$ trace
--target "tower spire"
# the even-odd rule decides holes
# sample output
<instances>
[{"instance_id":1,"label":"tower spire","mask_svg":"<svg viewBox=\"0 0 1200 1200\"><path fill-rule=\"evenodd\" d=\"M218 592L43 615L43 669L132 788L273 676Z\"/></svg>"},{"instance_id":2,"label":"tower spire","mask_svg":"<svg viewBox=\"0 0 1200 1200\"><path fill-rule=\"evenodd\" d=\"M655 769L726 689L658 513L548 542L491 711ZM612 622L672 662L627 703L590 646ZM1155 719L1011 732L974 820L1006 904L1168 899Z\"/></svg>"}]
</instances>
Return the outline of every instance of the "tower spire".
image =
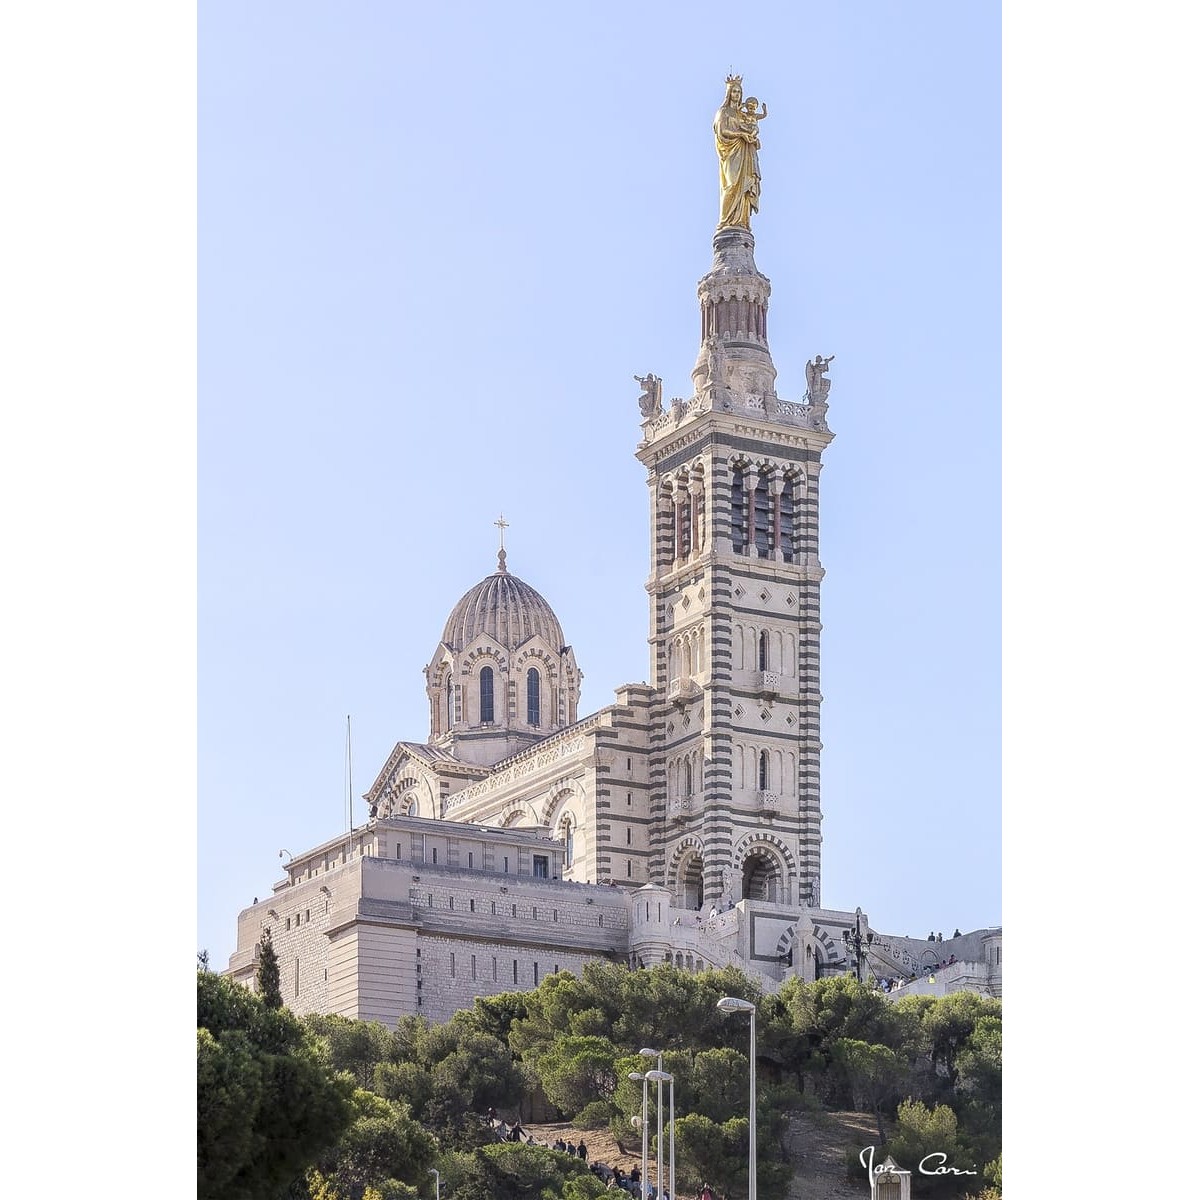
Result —
<instances>
[{"instance_id":1,"label":"tower spire","mask_svg":"<svg viewBox=\"0 0 1200 1200\"><path fill-rule=\"evenodd\" d=\"M724 100L715 116L713 128L719 168L720 214L714 239L712 268L697 285L701 319L700 349L692 374L697 395L708 395L718 408L726 407L731 394L743 402L747 396L774 398L776 373L767 341L767 310L771 288L769 279L758 270L754 260L754 237L750 228L751 215L757 212L761 188L758 123L767 116L765 104L760 112L755 97L743 101L741 76L728 76Z\"/></svg>"}]
</instances>

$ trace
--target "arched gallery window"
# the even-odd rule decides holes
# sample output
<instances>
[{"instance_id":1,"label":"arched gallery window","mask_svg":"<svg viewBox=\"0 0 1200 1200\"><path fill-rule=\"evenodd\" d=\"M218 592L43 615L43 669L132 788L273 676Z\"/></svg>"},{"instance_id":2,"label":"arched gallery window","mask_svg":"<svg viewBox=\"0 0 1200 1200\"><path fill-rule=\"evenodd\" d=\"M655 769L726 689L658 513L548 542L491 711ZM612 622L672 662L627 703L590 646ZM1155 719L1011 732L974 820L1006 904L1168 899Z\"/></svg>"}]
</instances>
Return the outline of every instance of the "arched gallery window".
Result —
<instances>
[{"instance_id":1,"label":"arched gallery window","mask_svg":"<svg viewBox=\"0 0 1200 1200\"><path fill-rule=\"evenodd\" d=\"M769 771L768 754L766 750L762 750L759 756L759 789L764 791L769 790Z\"/></svg>"},{"instance_id":2,"label":"arched gallery window","mask_svg":"<svg viewBox=\"0 0 1200 1200\"><path fill-rule=\"evenodd\" d=\"M764 631L760 633L758 648L759 671L764 671L768 670L768 640L767 633Z\"/></svg>"},{"instance_id":3,"label":"arched gallery window","mask_svg":"<svg viewBox=\"0 0 1200 1200\"><path fill-rule=\"evenodd\" d=\"M481 669L479 682L480 694L480 722L485 723L494 723L494 675L493 670L490 666L486 666Z\"/></svg>"},{"instance_id":4,"label":"arched gallery window","mask_svg":"<svg viewBox=\"0 0 1200 1200\"><path fill-rule=\"evenodd\" d=\"M742 554L746 552L746 492L743 471L739 469L734 472L731 484L731 528L733 553Z\"/></svg>"}]
</instances>

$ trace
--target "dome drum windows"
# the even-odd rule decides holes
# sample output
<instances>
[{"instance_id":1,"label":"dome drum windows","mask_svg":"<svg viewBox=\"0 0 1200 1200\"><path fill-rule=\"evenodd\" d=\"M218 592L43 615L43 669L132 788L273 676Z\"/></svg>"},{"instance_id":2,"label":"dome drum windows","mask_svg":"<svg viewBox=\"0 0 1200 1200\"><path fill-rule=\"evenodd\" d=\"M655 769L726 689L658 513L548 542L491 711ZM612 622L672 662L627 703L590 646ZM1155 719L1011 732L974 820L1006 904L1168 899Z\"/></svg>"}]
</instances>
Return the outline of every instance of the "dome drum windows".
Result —
<instances>
[{"instance_id":1,"label":"dome drum windows","mask_svg":"<svg viewBox=\"0 0 1200 1200\"><path fill-rule=\"evenodd\" d=\"M541 723L541 677L537 667L530 667L526 676L526 709L527 723L532 727L538 727Z\"/></svg>"},{"instance_id":2,"label":"dome drum windows","mask_svg":"<svg viewBox=\"0 0 1200 1200\"><path fill-rule=\"evenodd\" d=\"M580 677L572 649L565 642L559 622L544 599L527 584L508 573L502 559L499 570L468 591L454 608L445 628L442 642L426 670L430 712L431 741L468 761L488 765L519 750L535 740L577 721Z\"/></svg>"},{"instance_id":3,"label":"dome drum windows","mask_svg":"<svg viewBox=\"0 0 1200 1200\"><path fill-rule=\"evenodd\" d=\"M494 672L490 666L484 666L479 673L480 722L486 724L494 723L495 719L494 694Z\"/></svg>"}]
</instances>

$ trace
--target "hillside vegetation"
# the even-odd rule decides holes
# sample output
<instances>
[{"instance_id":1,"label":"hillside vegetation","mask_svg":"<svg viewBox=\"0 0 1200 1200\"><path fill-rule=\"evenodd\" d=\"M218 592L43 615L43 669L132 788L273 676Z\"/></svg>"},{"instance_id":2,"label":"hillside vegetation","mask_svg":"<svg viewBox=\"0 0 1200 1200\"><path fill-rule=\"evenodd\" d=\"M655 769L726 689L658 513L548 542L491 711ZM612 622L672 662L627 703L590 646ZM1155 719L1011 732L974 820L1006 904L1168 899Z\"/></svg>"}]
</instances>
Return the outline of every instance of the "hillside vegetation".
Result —
<instances>
[{"instance_id":1,"label":"hillside vegetation","mask_svg":"<svg viewBox=\"0 0 1200 1200\"><path fill-rule=\"evenodd\" d=\"M404 1017L396 1029L330 1016L295 1017L214 974L199 973L199 1198L208 1200L409 1200L433 1196L436 1169L444 1200L597 1200L606 1185L583 1161L532 1143L500 1143L484 1116L491 1107L510 1120L555 1119L591 1133L591 1163L627 1150L615 1167L640 1157L640 1136L630 1123L642 1111L642 1086L627 1077L656 1065L637 1051L653 1046L675 1079L676 1169L679 1195L694 1196L705 1181L729 1200L744 1200L747 1188L749 1023L744 1014L724 1014L715 1005L725 995L757 1004L757 1157L760 1200L819 1200L823 1196L867 1194L859 1153L868 1144L912 1171L915 1196L1000 1195L1001 1002L968 993L890 1001L846 976L806 984L793 978L775 995L764 995L738 970L690 973L667 966L641 971L593 963L579 977L559 972L532 991L483 998L442 1025ZM926 1163L977 1172L968 1176L917 1174L918 1164L928 1155L946 1155ZM845 1192L829 1180L830 1162L840 1158ZM648 1098L651 1144L656 1123L653 1087ZM810 1187L818 1161L823 1184Z\"/></svg>"}]
</instances>

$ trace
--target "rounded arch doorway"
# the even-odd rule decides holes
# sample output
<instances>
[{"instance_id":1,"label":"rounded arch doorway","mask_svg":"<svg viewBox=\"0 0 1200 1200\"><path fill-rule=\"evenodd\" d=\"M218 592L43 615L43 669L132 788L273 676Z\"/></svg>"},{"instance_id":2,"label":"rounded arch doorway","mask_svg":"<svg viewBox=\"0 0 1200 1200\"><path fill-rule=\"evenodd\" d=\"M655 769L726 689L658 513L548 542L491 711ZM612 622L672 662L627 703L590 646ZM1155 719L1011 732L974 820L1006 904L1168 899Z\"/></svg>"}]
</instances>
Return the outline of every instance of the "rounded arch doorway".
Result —
<instances>
[{"instance_id":1,"label":"rounded arch doorway","mask_svg":"<svg viewBox=\"0 0 1200 1200\"><path fill-rule=\"evenodd\" d=\"M776 855L764 846L755 846L747 853L742 866L742 895L744 899L778 903L784 900L784 880L783 867Z\"/></svg>"}]
</instances>

